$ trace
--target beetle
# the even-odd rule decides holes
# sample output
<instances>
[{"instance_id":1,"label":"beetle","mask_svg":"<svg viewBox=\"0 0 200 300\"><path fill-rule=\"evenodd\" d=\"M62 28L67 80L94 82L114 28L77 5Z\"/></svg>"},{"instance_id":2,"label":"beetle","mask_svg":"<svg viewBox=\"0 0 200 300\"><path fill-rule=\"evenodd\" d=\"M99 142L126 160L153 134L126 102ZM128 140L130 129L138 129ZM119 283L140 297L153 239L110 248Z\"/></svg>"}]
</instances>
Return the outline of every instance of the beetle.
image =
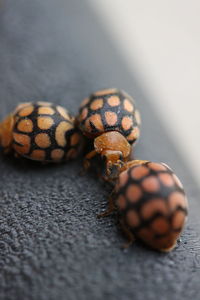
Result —
<instances>
[{"instance_id":1,"label":"beetle","mask_svg":"<svg viewBox=\"0 0 200 300\"><path fill-rule=\"evenodd\" d=\"M141 121L140 114L135 105L133 98L124 91L115 88L113 89L107 89L98 91L92 94L82 102L77 120L77 124L83 133L88 139L93 140L94 149L85 156L84 164L84 168L87 169L90 167L90 160L97 155L100 155L106 163L106 173L103 179L112 180L118 176L119 171L123 165L123 163L128 161L130 157L132 146L138 140L140 133L140 127Z\"/></svg>"},{"instance_id":2,"label":"beetle","mask_svg":"<svg viewBox=\"0 0 200 300\"><path fill-rule=\"evenodd\" d=\"M170 252L176 245L177 240L182 232L188 213L188 202L181 182L171 169L166 164L147 161L134 160L136 161L129 161L122 169L110 199L108 210L104 213L99 215L99 217L108 215L115 210L117 211L121 228L128 238L129 241L127 246L131 244L136 238L152 248L164 252Z\"/></svg>"},{"instance_id":3,"label":"beetle","mask_svg":"<svg viewBox=\"0 0 200 300\"><path fill-rule=\"evenodd\" d=\"M33 160L44 162L60 162L76 158L81 152L83 145L83 140L81 132L76 128L74 123L75 119L65 108L48 102L31 102L29 103L23 103L17 106L14 112L9 115L0 125L0 143L6 153L10 152L12 149L16 156L24 157Z\"/></svg>"}]
</instances>

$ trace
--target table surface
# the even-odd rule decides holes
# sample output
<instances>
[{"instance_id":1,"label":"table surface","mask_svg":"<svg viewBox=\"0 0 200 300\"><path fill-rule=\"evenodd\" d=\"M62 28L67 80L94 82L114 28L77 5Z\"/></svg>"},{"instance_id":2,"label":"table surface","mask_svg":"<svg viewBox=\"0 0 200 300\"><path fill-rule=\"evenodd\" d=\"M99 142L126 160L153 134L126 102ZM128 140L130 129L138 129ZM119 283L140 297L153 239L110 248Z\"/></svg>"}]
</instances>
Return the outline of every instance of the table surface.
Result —
<instances>
[{"instance_id":1,"label":"table surface","mask_svg":"<svg viewBox=\"0 0 200 300\"><path fill-rule=\"evenodd\" d=\"M135 157L156 161L164 161L173 167L184 183L190 204L190 217L177 248L169 254L162 254L147 249L136 243L126 251L120 248L124 241L114 216L99 220L95 216L106 207L108 190L97 178L88 174L80 177L81 159L68 164L52 165L42 165L1 155L0 170L1 175L0 188L0 299L68 300L79 299L156 299L200 299L199 279L200 273L200 212L199 193L193 178L170 140L170 132L165 131L159 118L155 115L147 96L142 90L142 84L128 72L123 60L94 15L88 6L80 0L73 1L57 0L30 1L24 0L0 0L0 83L1 119L20 102L47 100L67 107L75 114L81 100L91 92L106 87L118 87L126 90L135 97L141 111L143 122L141 139L135 150Z\"/></svg>"}]
</instances>

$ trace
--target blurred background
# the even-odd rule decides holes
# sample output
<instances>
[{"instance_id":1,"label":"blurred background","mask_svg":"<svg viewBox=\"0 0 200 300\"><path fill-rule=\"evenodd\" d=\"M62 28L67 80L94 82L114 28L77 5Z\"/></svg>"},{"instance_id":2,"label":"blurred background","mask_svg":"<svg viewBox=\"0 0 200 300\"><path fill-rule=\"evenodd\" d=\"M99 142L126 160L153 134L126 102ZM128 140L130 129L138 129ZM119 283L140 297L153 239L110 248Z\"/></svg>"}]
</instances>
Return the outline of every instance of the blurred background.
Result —
<instances>
[{"instance_id":1,"label":"blurred background","mask_svg":"<svg viewBox=\"0 0 200 300\"><path fill-rule=\"evenodd\" d=\"M87 0L112 40L120 51L130 71L138 76L140 83L148 96L158 116L164 124L176 147L188 166L200 182L200 162L198 158L200 142L200 34L200 1L196 0L189 1L185 0L170 0L166 1L154 0L151 1L143 0L138 1L134 0Z\"/></svg>"}]
</instances>

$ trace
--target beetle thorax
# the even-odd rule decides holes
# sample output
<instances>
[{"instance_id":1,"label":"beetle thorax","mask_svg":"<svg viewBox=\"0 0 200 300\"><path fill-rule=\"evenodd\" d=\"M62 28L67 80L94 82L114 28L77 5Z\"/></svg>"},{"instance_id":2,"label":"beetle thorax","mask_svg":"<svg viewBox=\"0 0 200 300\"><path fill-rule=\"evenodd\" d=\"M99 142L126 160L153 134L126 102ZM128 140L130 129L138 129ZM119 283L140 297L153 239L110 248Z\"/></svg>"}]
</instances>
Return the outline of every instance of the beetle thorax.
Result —
<instances>
[{"instance_id":1,"label":"beetle thorax","mask_svg":"<svg viewBox=\"0 0 200 300\"><path fill-rule=\"evenodd\" d=\"M96 138L95 137L94 144L95 149L99 154L103 155L108 151L109 153L114 152L121 152L121 154L123 158L127 158L130 154L131 150L131 146L130 145L124 136L120 133L116 131L112 131L104 133Z\"/></svg>"}]
</instances>

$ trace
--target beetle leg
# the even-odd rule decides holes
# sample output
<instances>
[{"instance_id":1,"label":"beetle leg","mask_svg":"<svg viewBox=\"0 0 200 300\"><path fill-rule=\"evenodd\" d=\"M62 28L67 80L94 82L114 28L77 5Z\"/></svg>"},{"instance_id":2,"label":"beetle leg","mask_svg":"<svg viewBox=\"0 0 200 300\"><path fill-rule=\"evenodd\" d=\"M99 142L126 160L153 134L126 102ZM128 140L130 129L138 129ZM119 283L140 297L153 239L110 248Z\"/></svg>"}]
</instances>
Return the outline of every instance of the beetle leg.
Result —
<instances>
[{"instance_id":1,"label":"beetle leg","mask_svg":"<svg viewBox=\"0 0 200 300\"><path fill-rule=\"evenodd\" d=\"M121 246L123 247L121 248L125 249L129 248L133 243L135 240L134 234L130 231L126 225L125 225L123 220L120 220L120 224L121 228L127 239L127 242Z\"/></svg>"},{"instance_id":2,"label":"beetle leg","mask_svg":"<svg viewBox=\"0 0 200 300\"><path fill-rule=\"evenodd\" d=\"M113 213L116 209L115 204L114 206L113 196L114 192L112 192L109 197L108 200L108 205L107 209L103 212L97 215L97 219L98 218L106 217Z\"/></svg>"},{"instance_id":3,"label":"beetle leg","mask_svg":"<svg viewBox=\"0 0 200 300\"><path fill-rule=\"evenodd\" d=\"M87 171L90 167L91 163L90 162L91 159L98 154L96 151L97 150L94 150L90 152L85 156L83 163L84 169L85 170Z\"/></svg>"}]
</instances>

